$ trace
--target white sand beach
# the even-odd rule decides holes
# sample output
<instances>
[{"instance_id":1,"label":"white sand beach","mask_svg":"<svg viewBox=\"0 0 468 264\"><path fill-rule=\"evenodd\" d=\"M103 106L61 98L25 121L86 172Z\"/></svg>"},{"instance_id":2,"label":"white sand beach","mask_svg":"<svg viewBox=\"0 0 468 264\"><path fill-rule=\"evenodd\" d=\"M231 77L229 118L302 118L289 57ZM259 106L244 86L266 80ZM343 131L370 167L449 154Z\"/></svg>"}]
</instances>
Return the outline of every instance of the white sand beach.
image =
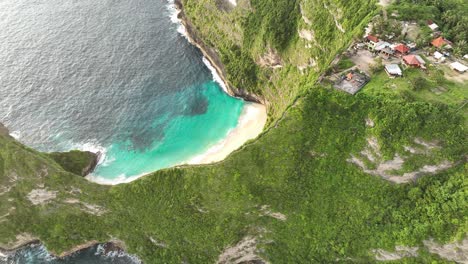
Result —
<instances>
[{"instance_id":1,"label":"white sand beach","mask_svg":"<svg viewBox=\"0 0 468 264\"><path fill-rule=\"evenodd\" d=\"M263 130L264 127L267 120L267 114L266 107L261 104L246 102L242 113L239 118L239 122L237 126L229 132L226 137L209 148L206 152L191 159L187 164L208 164L224 160L228 155L239 148L249 140L256 138Z\"/></svg>"}]
</instances>

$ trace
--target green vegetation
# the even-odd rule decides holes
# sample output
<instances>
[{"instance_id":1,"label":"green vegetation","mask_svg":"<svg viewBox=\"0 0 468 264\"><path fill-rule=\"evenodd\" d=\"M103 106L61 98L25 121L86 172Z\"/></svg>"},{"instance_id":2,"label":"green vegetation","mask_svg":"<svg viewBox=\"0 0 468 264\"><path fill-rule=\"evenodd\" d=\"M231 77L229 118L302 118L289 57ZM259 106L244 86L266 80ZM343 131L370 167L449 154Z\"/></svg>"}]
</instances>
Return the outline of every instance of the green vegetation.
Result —
<instances>
[{"instance_id":1,"label":"green vegetation","mask_svg":"<svg viewBox=\"0 0 468 264\"><path fill-rule=\"evenodd\" d=\"M392 79L379 67L380 71L373 75L370 82L363 88L362 93L373 95L380 95L384 94L402 97L410 101L418 100L422 101L426 101L438 104L446 104L456 109L466 117L465 126L468 129L468 112L465 105L468 98L467 82L462 83L446 80L444 71L433 66L429 66L427 72L420 69L407 68L403 71L404 77Z\"/></svg>"},{"instance_id":2,"label":"green vegetation","mask_svg":"<svg viewBox=\"0 0 468 264\"><path fill-rule=\"evenodd\" d=\"M399 19L409 21L418 21L422 25L426 25L427 21L431 20L439 25L444 37L455 43L454 52L459 55L463 55L468 53L468 34L466 29L468 28L468 2L463 0L446 0L442 1L434 0L397 0L389 9L389 13L397 11L399 15ZM428 34L431 31L426 29ZM423 36L427 36L427 34L423 34Z\"/></svg>"},{"instance_id":3,"label":"green vegetation","mask_svg":"<svg viewBox=\"0 0 468 264\"><path fill-rule=\"evenodd\" d=\"M16 210L11 213L6 223L0 227L1 242L5 242L19 232L28 232L39 236L51 250L59 252L90 239L105 241L114 236L126 242L130 252L136 253L148 263L156 260L171 263L186 260L192 263L209 263L214 261L226 245L234 244L246 235L259 236L259 247L265 250L262 256L274 262L291 262L302 263L312 261L320 263L351 257L365 262L372 260L371 248L385 248L391 250L397 244L418 245L421 240L431 237L444 241L462 237L466 231L466 196L463 191L468 167L461 164L444 173L423 178L415 185L393 185L377 177L366 174L359 168L347 161L351 154L359 152L365 145L367 136L376 135L386 155L391 155L418 137L428 140L437 139L442 147L439 155L445 159L456 161L466 152L466 138L461 124L462 118L443 106L426 103L397 100L387 96L369 96L362 94L354 97L338 92L315 88L293 108L288 113L279 125L223 162L215 165L163 170L129 184L112 187L97 186L80 178L67 176L25 179L8 193L8 197L15 197ZM33 206L23 197L42 180L48 190L60 190L57 200L46 205ZM108 211L102 216L97 216L81 211L79 206L66 204L65 197L75 198L102 206ZM261 205L268 205L273 212L280 212L287 216L286 222L261 214ZM364 120L371 116L375 122L375 128L367 128ZM72 188L80 188L82 193L69 194ZM163 248L152 243L151 238L167 246ZM2 203L6 210L11 203ZM33 156L41 155L32 151Z\"/></svg>"},{"instance_id":4,"label":"green vegetation","mask_svg":"<svg viewBox=\"0 0 468 264\"><path fill-rule=\"evenodd\" d=\"M263 44L268 44L273 48L279 51L283 51L294 38L297 33L297 25L299 18L299 1L295 0L252 0L251 5L255 12L250 13L245 20L243 25L244 31L244 48L251 49L254 43L258 41Z\"/></svg>"},{"instance_id":5,"label":"green vegetation","mask_svg":"<svg viewBox=\"0 0 468 264\"><path fill-rule=\"evenodd\" d=\"M84 175L89 168L96 160L96 155L90 152L86 152L74 150L67 152L60 152L48 153L49 157L50 157L60 165L61 165L63 169L69 172L79 175Z\"/></svg>"},{"instance_id":6,"label":"green vegetation","mask_svg":"<svg viewBox=\"0 0 468 264\"><path fill-rule=\"evenodd\" d=\"M417 70L405 70L405 78L389 79L384 72L376 72L371 82L357 95L353 96L314 84L318 76L329 66L329 62L360 32L374 6L372 1L258 1L238 1L238 7L228 11L219 9L214 0L185 0L186 11L204 40L219 51L232 82L250 85L246 89L260 92L270 103L271 124L265 133L228 157L225 161L213 165L184 167L162 170L129 183L111 187L94 184L65 170L77 172L79 165L74 160L58 159L61 166L48 155L27 148L9 137L0 135L0 244L12 242L18 233L29 233L41 239L51 251L61 252L86 241L118 239L124 241L129 252L137 254L146 263L214 263L224 249L248 236L256 238L260 256L272 263L320 263L347 262L370 263L376 261L372 249L380 248L393 251L396 245L413 245L421 247L420 256L401 260L405 263L441 261L438 257L427 252L421 241L432 238L442 243L463 239L468 231L467 198L468 167L464 161L467 152L466 109L459 108L466 99L466 86L445 80L439 71L431 68L427 73ZM419 178L415 183L397 185L367 173L348 160L354 155L358 155L367 147L369 137L376 137L383 159L391 159L397 154L406 159L401 173L446 161L454 165L449 170ZM269 48L273 48L283 63L283 68L274 69L254 64ZM38 189L56 192L56 197L33 206L27 195ZM416 139L437 143L430 153L409 153L405 147L421 148ZM277 21L270 14L297 19L273 29ZM296 32L303 29L314 33L314 41L309 41L297 36ZM258 26L259 34L246 33L246 26ZM297 67L312 59L317 64L301 70ZM284 214L285 220L275 218L264 209ZM291 28L295 29L284 39L277 34ZM438 95L431 90L442 86L446 91ZM366 119L371 119L374 125L366 125ZM348 61L339 63L347 67Z\"/></svg>"},{"instance_id":7,"label":"green vegetation","mask_svg":"<svg viewBox=\"0 0 468 264\"><path fill-rule=\"evenodd\" d=\"M222 62L225 66L229 82L234 86L264 97L269 103L269 109L270 121L277 120L296 98L304 94L306 85L315 82L319 74L328 68L331 61L335 58L336 54L349 44L352 38L359 34L367 21L372 16L374 8L374 1L357 1L352 3L342 0L327 1L323 0L306 1L276 0L260 0L248 1L240 0L236 8L228 11L223 8L219 8L219 1L211 0L182 0L186 14L197 30L200 36L205 42L219 51ZM273 68L266 63L261 63L270 55L277 58L281 67ZM299 30L305 30L309 32L313 39L309 40L301 38L297 35ZM338 29L337 23L343 30Z\"/></svg>"},{"instance_id":8,"label":"green vegetation","mask_svg":"<svg viewBox=\"0 0 468 264\"><path fill-rule=\"evenodd\" d=\"M348 58L343 56L336 66L336 70L338 71L342 71L350 68L356 65Z\"/></svg>"}]
</instances>

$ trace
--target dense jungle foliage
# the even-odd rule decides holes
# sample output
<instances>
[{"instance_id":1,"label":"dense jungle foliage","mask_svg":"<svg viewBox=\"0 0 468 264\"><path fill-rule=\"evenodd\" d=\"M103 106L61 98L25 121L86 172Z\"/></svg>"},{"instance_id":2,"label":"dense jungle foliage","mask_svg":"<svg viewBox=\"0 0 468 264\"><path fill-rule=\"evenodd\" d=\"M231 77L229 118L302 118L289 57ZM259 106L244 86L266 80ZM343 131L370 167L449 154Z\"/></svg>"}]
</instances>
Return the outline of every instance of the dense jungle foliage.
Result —
<instances>
[{"instance_id":1,"label":"dense jungle foliage","mask_svg":"<svg viewBox=\"0 0 468 264\"><path fill-rule=\"evenodd\" d=\"M446 0L442 1L434 0L398 0L390 7L389 12L397 11L400 19L408 21L418 21L425 25L428 21L432 21L438 24L444 37L455 43L460 50L457 52L461 55L468 53L468 6L468 2L463 0Z\"/></svg>"}]
</instances>

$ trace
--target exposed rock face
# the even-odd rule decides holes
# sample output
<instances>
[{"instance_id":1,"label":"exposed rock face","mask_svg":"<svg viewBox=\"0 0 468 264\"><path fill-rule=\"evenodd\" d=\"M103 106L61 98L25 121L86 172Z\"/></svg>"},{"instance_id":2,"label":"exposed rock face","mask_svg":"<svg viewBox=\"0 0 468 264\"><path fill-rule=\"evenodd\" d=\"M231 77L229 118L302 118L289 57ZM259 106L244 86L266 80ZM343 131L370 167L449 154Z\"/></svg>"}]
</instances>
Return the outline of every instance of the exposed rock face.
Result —
<instances>
[{"instance_id":1,"label":"exposed rock face","mask_svg":"<svg viewBox=\"0 0 468 264\"><path fill-rule=\"evenodd\" d=\"M226 77L227 75L225 67L222 63L217 51L213 48L205 44L203 40L200 38L198 33L196 29L186 16L183 9L183 5L181 0L175 0L174 2L176 7L179 11L178 17L182 22L186 30L187 36L190 42L198 48L209 61L215 69L222 80L226 85L229 94L232 96L240 97L248 101L264 104L268 103L263 97L250 93L244 89L233 87L227 79Z\"/></svg>"},{"instance_id":2,"label":"exposed rock face","mask_svg":"<svg viewBox=\"0 0 468 264\"><path fill-rule=\"evenodd\" d=\"M107 213L107 209L99 205L86 203L87 202L83 202L78 199L72 198L68 198L70 199L67 199L63 202L70 204L77 204L80 208L80 210L93 215L100 216L106 213Z\"/></svg>"},{"instance_id":3,"label":"exposed rock face","mask_svg":"<svg viewBox=\"0 0 468 264\"><path fill-rule=\"evenodd\" d=\"M376 137L370 137L368 140L368 146L362 150L359 156L352 155L348 161L357 165L365 172L374 175L379 176L386 180L399 184L407 183L415 180L422 176L427 175L434 174L447 169L453 166L453 163L448 161L444 161L439 164L431 165L426 165L415 171L407 172L402 175L395 175L392 171L403 169L402 168L405 161L400 155L396 154L392 160L382 160L382 155L380 152L380 147ZM376 168L369 168L365 162L366 159L374 164Z\"/></svg>"},{"instance_id":4,"label":"exposed rock face","mask_svg":"<svg viewBox=\"0 0 468 264\"><path fill-rule=\"evenodd\" d=\"M1 122L0 124L0 136L7 136L9 135L9 131Z\"/></svg>"},{"instance_id":5,"label":"exposed rock face","mask_svg":"<svg viewBox=\"0 0 468 264\"><path fill-rule=\"evenodd\" d=\"M277 52L274 49L270 48L269 48L267 52L257 60L257 64L262 67L275 68L280 68L283 66L282 63L281 59Z\"/></svg>"},{"instance_id":6,"label":"exposed rock face","mask_svg":"<svg viewBox=\"0 0 468 264\"><path fill-rule=\"evenodd\" d=\"M46 204L51 201L55 199L57 195L57 191L49 191L46 189L33 189L27 196L28 200L34 205L37 205Z\"/></svg>"},{"instance_id":7,"label":"exposed rock face","mask_svg":"<svg viewBox=\"0 0 468 264\"><path fill-rule=\"evenodd\" d=\"M271 211L270 206L266 205L263 205L260 210L260 215L263 216L268 216L276 219L281 221L285 221L287 220L287 216L282 213L278 212L275 212Z\"/></svg>"},{"instance_id":8,"label":"exposed rock face","mask_svg":"<svg viewBox=\"0 0 468 264\"><path fill-rule=\"evenodd\" d=\"M93 172L98 164L98 163L100 159L102 154L99 152L97 153L87 152L89 155L94 156L94 157L88 165L84 168L83 168L81 176L86 176Z\"/></svg>"},{"instance_id":9,"label":"exposed rock face","mask_svg":"<svg viewBox=\"0 0 468 264\"><path fill-rule=\"evenodd\" d=\"M394 252L391 252L381 249L372 250L375 255L376 260L381 261L392 261L399 260L406 257L417 257L418 255L418 247L416 247L396 246Z\"/></svg>"},{"instance_id":10,"label":"exposed rock face","mask_svg":"<svg viewBox=\"0 0 468 264\"><path fill-rule=\"evenodd\" d=\"M39 239L36 237L28 233L22 233L17 235L16 236L16 240L12 241L10 241L6 244L0 244L0 253L5 254L5 255L14 251L22 247L32 243L39 243Z\"/></svg>"},{"instance_id":11,"label":"exposed rock face","mask_svg":"<svg viewBox=\"0 0 468 264\"><path fill-rule=\"evenodd\" d=\"M443 245L436 243L433 239L424 241L424 245L427 247L430 252L438 255L441 257L450 261L454 261L458 263L468 264L468 239L465 238L464 240L458 243L452 243Z\"/></svg>"},{"instance_id":12,"label":"exposed rock face","mask_svg":"<svg viewBox=\"0 0 468 264\"><path fill-rule=\"evenodd\" d=\"M257 239L254 237L246 236L234 246L226 248L218 258L217 264L233 264L250 263L254 263L263 264L268 262L264 260L257 255Z\"/></svg>"}]
</instances>

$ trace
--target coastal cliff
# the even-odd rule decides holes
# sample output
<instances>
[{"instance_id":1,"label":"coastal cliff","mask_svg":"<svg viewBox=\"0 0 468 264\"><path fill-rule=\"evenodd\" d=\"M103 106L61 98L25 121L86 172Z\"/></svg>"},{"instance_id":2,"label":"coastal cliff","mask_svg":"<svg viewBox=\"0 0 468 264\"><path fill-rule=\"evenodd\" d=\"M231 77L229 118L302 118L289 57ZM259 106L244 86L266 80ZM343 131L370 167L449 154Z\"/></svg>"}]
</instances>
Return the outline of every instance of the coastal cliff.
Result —
<instances>
[{"instance_id":1,"label":"coastal cliff","mask_svg":"<svg viewBox=\"0 0 468 264\"><path fill-rule=\"evenodd\" d=\"M95 153L87 151L82 151L74 150L67 152L57 152L49 153L47 154L67 171L81 176L86 176L94 171L98 163L102 153Z\"/></svg>"},{"instance_id":2,"label":"coastal cliff","mask_svg":"<svg viewBox=\"0 0 468 264\"><path fill-rule=\"evenodd\" d=\"M0 125L0 136L9 136L9 132L8 128L6 128L1 122Z\"/></svg>"},{"instance_id":3,"label":"coastal cliff","mask_svg":"<svg viewBox=\"0 0 468 264\"><path fill-rule=\"evenodd\" d=\"M214 48L207 45L205 43L198 32L196 28L188 18L185 13L183 4L181 0L175 0L174 3L176 7L179 12L178 17L185 28L189 42L198 48L214 68L224 83L227 89L227 92L232 96L238 97L242 98L247 101L254 102L262 104L267 105L267 100L263 97L249 92L245 89L234 87L231 83L227 78L227 74L226 69L218 53Z\"/></svg>"},{"instance_id":4,"label":"coastal cliff","mask_svg":"<svg viewBox=\"0 0 468 264\"><path fill-rule=\"evenodd\" d=\"M276 88L263 93L278 115L284 115L275 127L258 139L220 163L207 166L188 166L158 171L131 183L114 186L100 186L63 170L44 153L40 153L0 136L0 244L15 240L19 234L29 233L41 239L52 252L67 254L87 241L108 241L116 236L126 242L129 252L137 255L146 263L228 263L232 262L313 263L330 263L344 261L376 263L375 253L406 245L422 245L422 240L430 237L444 243L464 237L466 233L466 211L464 189L468 166L457 162L466 156L466 132L462 125L464 120L458 111L439 104L410 100L387 94L373 95L362 93L354 97L319 86L307 87L317 77L312 66L300 73L291 65L269 70ZM325 9L320 1L303 2L302 26L315 25L331 36L326 39L316 29L317 45L307 49L322 66L352 37L345 35L358 25L372 5L366 1L345 2L341 18L328 8L339 10L339 1ZM397 185L370 174L350 162L354 156L364 159L376 154L379 163L385 157L399 157L404 167L425 166L443 159L454 161L454 167L444 172L425 176L408 184ZM410 261L424 263L439 260L435 254L429 255L426 249L422 249L406 258ZM299 92L308 91L289 111L282 111ZM222 72L223 64L215 64L215 57L219 55L215 47L207 58ZM431 148L417 143L418 138L435 141ZM48 194L39 204L31 195ZM294 1L269 1L275 6ZM212 9L202 7L208 18ZM371 117L373 126L368 126L365 121ZM289 60L283 55L281 63L286 64ZM328 25L330 30L319 24L320 20ZM193 0L201 5L208 0ZM297 90L289 89L290 85L297 85ZM338 29L336 20L344 25ZM347 15L354 17L345 23ZM197 37L193 30L190 38ZM260 7L254 14L262 13ZM267 14L277 14L268 10Z\"/></svg>"}]
</instances>

